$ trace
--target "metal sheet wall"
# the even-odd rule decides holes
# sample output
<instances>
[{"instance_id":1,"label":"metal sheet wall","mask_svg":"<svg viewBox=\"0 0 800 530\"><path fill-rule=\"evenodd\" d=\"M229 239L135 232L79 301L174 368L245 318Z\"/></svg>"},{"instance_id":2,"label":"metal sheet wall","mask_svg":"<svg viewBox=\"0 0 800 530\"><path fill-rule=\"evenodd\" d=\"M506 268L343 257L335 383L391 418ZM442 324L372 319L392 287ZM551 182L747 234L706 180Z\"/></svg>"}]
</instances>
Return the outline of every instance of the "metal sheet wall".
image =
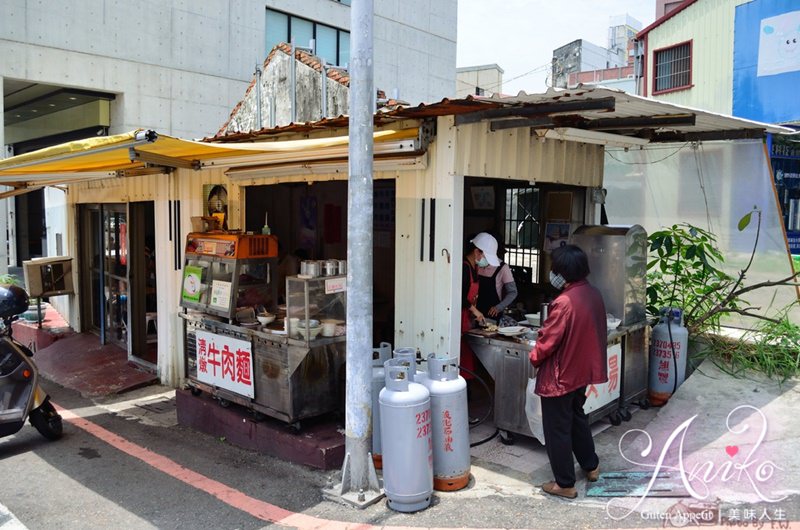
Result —
<instances>
[{"instance_id":1,"label":"metal sheet wall","mask_svg":"<svg viewBox=\"0 0 800 530\"><path fill-rule=\"evenodd\" d=\"M735 7L752 0L706 0L695 3L647 33L647 62L646 83L648 96L673 103L725 114L732 114L733 50L733 43ZM653 52L661 48L668 47L688 41L692 41L692 88L657 95L653 95Z\"/></svg>"},{"instance_id":2,"label":"metal sheet wall","mask_svg":"<svg viewBox=\"0 0 800 530\"><path fill-rule=\"evenodd\" d=\"M526 127L492 132L488 122L458 126L454 148L456 152L455 161L455 173L464 176L486 177L595 187L602 184L604 157L604 146L591 144L547 139L542 141L531 135L530 128Z\"/></svg>"},{"instance_id":3,"label":"metal sheet wall","mask_svg":"<svg viewBox=\"0 0 800 530\"><path fill-rule=\"evenodd\" d=\"M451 354L458 352L460 336L460 294L463 217L463 176L454 174L456 140L452 117L439 118L436 140L429 147L429 164L426 170L400 172L397 180L396 205L395 343L400 346L417 347L424 353Z\"/></svg>"}]
</instances>

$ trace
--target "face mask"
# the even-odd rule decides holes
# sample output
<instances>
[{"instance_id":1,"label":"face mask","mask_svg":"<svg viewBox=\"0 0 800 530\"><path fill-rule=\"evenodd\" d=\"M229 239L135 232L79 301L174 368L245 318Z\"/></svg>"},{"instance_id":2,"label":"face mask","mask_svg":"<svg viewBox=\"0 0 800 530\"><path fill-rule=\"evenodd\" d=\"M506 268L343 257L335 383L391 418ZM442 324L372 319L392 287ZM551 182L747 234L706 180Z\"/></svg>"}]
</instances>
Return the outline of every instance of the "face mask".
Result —
<instances>
[{"instance_id":1,"label":"face mask","mask_svg":"<svg viewBox=\"0 0 800 530\"><path fill-rule=\"evenodd\" d=\"M549 276L549 280L551 285L558 290L564 289L563 288L566 283L566 280L559 274L555 274L550 270Z\"/></svg>"},{"instance_id":2,"label":"face mask","mask_svg":"<svg viewBox=\"0 0 800 530\"><path fill-rule=\"evenodd\" d=\"M489 265L489 263L486 257L485 256L476 262L476 265L479 267L488 267Z\"/></svg>"}]
</instances>

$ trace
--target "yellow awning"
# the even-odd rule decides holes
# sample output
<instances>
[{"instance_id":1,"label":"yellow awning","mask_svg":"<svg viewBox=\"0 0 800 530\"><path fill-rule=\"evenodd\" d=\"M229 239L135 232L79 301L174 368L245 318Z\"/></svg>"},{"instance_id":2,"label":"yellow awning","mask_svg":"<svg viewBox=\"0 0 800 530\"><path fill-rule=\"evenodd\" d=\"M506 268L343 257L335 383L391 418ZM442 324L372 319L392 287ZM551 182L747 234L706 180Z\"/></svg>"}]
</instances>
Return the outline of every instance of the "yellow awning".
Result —
<instances>
[{"instance_id":1,"label":"yellow awning","mask_svg":"<svg viewBox=\"0 0 800 530\"><path fill-rule=\"evenodd\" d=\"M276 161L285 161L288 155L294 153L296 158L302 159L304 152L313 153L316 159L329 148L332 156L341 156L341 148L349 144L349 138L345 136L315 139L221 144L185 140L144 130L137 130L128 133L105 137L96 137L70 142L9 158L0 161L0 182L18 189L0 194L0 198L18 194L27 188L37 189L47 185L67 184L88 179L107 178L114 172L145 168L147 164L171 167L183 167L199 169L207 165L219 166L214 161L235 160L235 165L247 165L249 160L262 164L268 163L273 156ZM418 134L417 127L403 130L382 130L374 133L374 139L376 143L404 140L416 138Z\"/></svg>"}]
</instances>

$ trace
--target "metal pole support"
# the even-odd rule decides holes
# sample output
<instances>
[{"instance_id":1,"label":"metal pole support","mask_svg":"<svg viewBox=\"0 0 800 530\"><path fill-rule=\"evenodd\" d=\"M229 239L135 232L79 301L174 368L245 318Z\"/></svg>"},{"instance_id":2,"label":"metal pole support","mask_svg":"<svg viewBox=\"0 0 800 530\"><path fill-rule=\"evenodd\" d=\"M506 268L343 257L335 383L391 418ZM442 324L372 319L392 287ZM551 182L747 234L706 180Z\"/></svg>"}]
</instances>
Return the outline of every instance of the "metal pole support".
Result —
<instances>
[{"instance_id":1,"label":"metal pole support","mask_svg":"<svg viewBox=\"0 0 800 530\"><path fill-rule=\"evenodd\" d=\"M379 483L370 452L372 407L371 397L373 304L373 268L372 263L373 229L373 21L374 10L373 0L353 0L351 7L351 49L349 133L348 231L347 314L346 393L345 428L346 444L341 483L329 489L323 489L323 495L328 499L364 508L380 500L384 495Z\"/></svg>"}]
</instances>

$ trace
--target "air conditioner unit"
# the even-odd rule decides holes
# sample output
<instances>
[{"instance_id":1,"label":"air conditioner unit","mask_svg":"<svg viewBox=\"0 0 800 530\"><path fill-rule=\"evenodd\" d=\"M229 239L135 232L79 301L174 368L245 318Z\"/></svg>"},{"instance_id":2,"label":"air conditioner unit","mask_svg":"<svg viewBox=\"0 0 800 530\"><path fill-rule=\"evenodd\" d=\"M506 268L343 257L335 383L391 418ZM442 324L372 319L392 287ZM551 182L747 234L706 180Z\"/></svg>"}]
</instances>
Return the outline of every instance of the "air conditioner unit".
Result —
<instances>
[{"instance_id":1,"label":"air conditioner unit","mask_svg":"<svg viewBox=\"0 0 800 530\"><path fill-rule=\"evenodd\" d=\"M56 257L38 258L23 262L23 269L26 289L30 297L41 297L74 294L72 267L72 258L65 256Z\"/></svg>"}]
</instances>

